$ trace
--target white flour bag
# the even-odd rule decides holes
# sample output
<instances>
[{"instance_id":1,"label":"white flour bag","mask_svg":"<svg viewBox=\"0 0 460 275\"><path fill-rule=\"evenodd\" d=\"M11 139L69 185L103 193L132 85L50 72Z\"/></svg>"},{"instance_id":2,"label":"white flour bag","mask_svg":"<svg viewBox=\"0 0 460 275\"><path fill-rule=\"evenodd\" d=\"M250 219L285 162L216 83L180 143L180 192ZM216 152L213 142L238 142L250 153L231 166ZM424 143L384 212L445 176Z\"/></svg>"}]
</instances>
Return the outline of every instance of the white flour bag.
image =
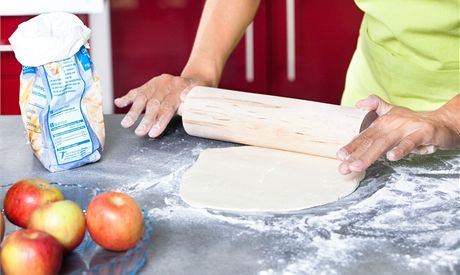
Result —
<instances>
[{"instance_id":1,"label":"white flour bag","mask_svg":"<svg viewBox=\"0 0 460 275\"><path fill-rule=\"evenodd\" d=\"M87 49L87 42L90 36L90 31L77 16L67 13L50 13L37 16L19 25L17 29L9 39L17 60L23 65L20 80L20 97L19 101L22 118L27 134L28 140L36 157L41 161L45 168L52 172L74 168L100 160L105 138L105 134L102 105L102 98L99 77L95 70Z\"/></svg>"}]
</instances>

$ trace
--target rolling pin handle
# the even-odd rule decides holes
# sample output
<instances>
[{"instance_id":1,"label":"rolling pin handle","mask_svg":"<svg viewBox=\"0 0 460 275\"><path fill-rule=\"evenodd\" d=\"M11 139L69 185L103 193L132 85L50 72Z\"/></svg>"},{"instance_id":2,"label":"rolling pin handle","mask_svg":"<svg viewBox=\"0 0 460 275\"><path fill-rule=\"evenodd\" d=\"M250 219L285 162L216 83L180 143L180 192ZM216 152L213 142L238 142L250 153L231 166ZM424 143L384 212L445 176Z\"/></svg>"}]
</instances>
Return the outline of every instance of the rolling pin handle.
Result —
<instances>
[{"instance_id":1,"label":"rolling pin handle","mask_svg":"<svg viewBox=\"0 0 460 275\"><path fill-rule=\"evenodd\" d=\"M371 111L367 113L362 122L360 129L360 133L366 129L379 117L377 113L375 111Z\"/></svg>"}]
</instances>

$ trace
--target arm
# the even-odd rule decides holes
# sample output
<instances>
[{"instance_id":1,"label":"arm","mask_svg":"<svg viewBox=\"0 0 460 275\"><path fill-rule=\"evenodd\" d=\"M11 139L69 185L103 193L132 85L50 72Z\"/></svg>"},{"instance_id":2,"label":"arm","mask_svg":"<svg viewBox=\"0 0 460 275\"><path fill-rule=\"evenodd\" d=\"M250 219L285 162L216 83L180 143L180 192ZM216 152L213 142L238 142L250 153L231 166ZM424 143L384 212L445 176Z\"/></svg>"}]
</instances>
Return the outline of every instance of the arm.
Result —
<instances>
[{"instance_id":1,"label":"arm","mask_svg":"<svg viewBox=\"0 0 460 275\"><path fill-rule=\"evenodd\" d=\"M217 86L219 82L222 71L229 56L243 35L247 27L253 19L261 0L240 0L236 1L208 0L205 5L191 54L181 76L189 78L195 78L205 80L210 86Z\"/></svg>"},{"instance_id":2,"label":"arm","mask_svg":"<svg viewBox=\"0 0 460 275\"><path fill-rule=\"evenodd\" d=\"M123 127L127 128L132 126L145 109L145 115L134 133L142 137L147 134L151 137L157 137L162 133L180 105L185 95L192 87L197 85L214 86L218 85L225 64L230 54L243 35L246 28L252 20L257 10L260 0L234 0L230 1L214 0L208 0L205 5L190 57L180 76L175 76L164 74L153 78L143 85L128 92L125 96L115 99L115 105L121 108L133 104L121 123Z\"/></svg>"},{"instance_id":3,"label":"arm","mask_svg":"<svg viewBox=\"0 0 460 275\"><path fill-rule=\"evenodd\" d=\"M437 148L442 149L450 149L460 144L460 93L448 102L437 110L430 112L416 112L406 108L392 106L376 96L371 96L357 103L357 107L369 110L375 110L380 116L369 128L364 131L344 147L337 152L338 159L342 161L339 167L339 171L343 174L347 174L351 172L360 172L365 170L383 154L391 161L398 161L411 152L416 152L424 154L434 152Z\"/></svg>"}]
</instances>

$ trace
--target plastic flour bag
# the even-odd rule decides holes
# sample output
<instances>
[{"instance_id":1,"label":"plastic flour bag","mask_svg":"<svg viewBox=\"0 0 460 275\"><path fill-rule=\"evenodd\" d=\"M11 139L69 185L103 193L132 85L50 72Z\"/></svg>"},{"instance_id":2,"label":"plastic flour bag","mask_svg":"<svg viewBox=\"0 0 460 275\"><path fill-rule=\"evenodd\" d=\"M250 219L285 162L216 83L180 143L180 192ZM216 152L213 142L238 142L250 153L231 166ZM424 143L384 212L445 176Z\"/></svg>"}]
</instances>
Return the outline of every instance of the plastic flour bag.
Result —
<instances>
[{"instance_id":1,"label":"plastic flour bag","mask_svg":"<svg viewBox=\"0 0 460 275\"><path fill-rule=\"evenodd\" d=\"M76 15L65 13L50 13L37 16L19 25L17 29L9 39L17 60L23 65L20 80L20 97L19 101L22 118L27 134L28 140L36 157L41 161L45 168L52 172L74 168L89 163L98 161L101 157L105 136L100 83L99 77L95 71L86 47L91 32Z\"/></svg>"}]
</instances>

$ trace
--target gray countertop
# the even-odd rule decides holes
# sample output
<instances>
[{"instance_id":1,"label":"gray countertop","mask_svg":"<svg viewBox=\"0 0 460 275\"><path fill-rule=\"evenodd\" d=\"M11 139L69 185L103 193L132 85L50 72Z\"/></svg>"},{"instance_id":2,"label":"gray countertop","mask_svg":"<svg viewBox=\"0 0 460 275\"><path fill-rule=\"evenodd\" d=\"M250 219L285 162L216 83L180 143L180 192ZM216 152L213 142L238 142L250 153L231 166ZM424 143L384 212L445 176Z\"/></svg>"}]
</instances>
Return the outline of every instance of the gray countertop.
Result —
<instances>
[{"instance_id":1,"label":"gray countertop","mask_svg":"<svg viewBox=\"0 0 460 275\"><path fill-rule=\"evenodd\" d=\"M157 139L141 138L134 135L132 129L122 129L119 125L122 115L106 116L107 141L102 161L72 170L55 173L48 173L33 156L25 140L25 134L19 116L0 116L0 172L2 184L12 183L22 178L37 177L50 181L95 186L100 188L127 192L135 197L153 220L155 229L147 261L140 274L385 274L460 274L460 150L438 152L430 156L411 156L401 161L393 163L382 160L371 167L356 192L337 202L289 214L242 215L237 213L224 213L190 208L179 198L178 191L180 178L184 171L193 164L202 150L207 148L233 146L232 144L191 137L185 133L178 117L172 122L163 136Z\"/></svg>"}]
</instances>

